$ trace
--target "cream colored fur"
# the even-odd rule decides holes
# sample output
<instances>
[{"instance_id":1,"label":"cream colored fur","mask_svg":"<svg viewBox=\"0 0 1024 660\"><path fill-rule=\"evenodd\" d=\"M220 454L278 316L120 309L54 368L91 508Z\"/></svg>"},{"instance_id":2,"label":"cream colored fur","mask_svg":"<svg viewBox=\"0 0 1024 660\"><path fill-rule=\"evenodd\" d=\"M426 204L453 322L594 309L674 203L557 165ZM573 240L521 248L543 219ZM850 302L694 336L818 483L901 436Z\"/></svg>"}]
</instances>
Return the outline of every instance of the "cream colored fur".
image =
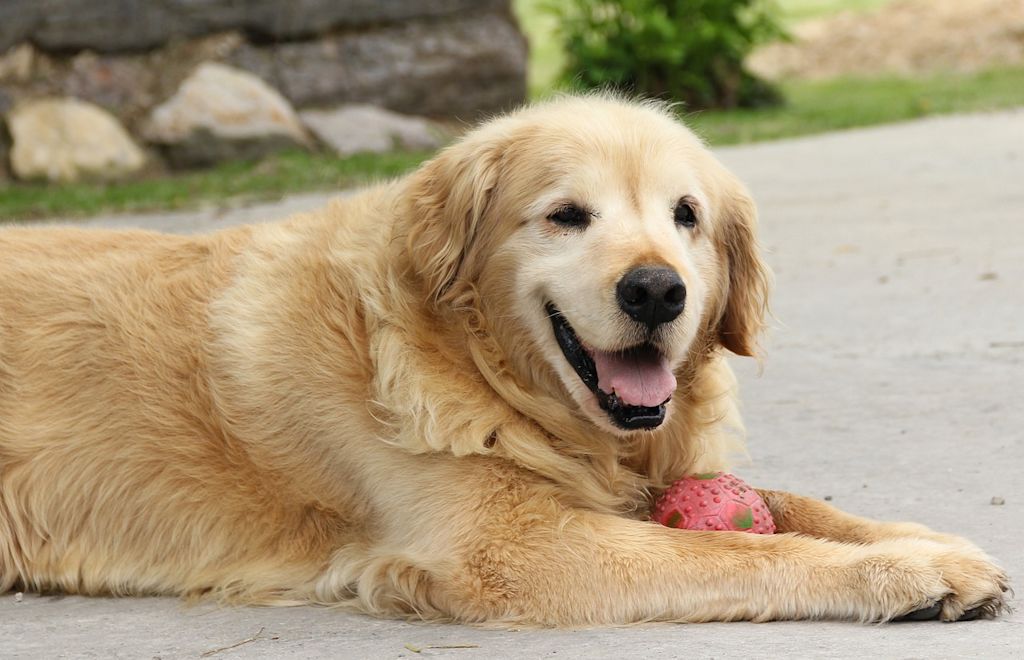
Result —
<instances>
[{"instance_id":1,"label":"cream colored fur","mask_svg":"<svg viewBox=\"0 0 1024 660\"><path fill-rule=\"evenodd\" d=\"M380 615L563 625L658 620L689 621L824 617L883 621L939 602L947 620L972 610L995 615L1003 606L1004 574L973 544L917 526L860 520L803 497L764 491L781 532L773 536L672 530L644 520L654 493L683 474L724 468L739 445L734 381L722 351L753 355L764 312L768 275L757 254L754 205L743 188L664 108L603 97L565 98L497 119L469 135L408 176L279 224L238 228L196 238L61 228L0 230L0 588L54 589L83 594L174 594L244 603L331 603ZM613 284L629 267L650 262L673 266L687 281L687 305L665 343L679 382L666 422L655 431L626 433L612 426L560 354L545 316L544 297L556 298L583 339L608 349L625 346L623 324L615 310ZM565 232L546 219L552 208L570 200L600 211L586 232ZM694 199L700 222L692 232L674 226L670 209L681 194Z\"/></svg>"}]
</instances>

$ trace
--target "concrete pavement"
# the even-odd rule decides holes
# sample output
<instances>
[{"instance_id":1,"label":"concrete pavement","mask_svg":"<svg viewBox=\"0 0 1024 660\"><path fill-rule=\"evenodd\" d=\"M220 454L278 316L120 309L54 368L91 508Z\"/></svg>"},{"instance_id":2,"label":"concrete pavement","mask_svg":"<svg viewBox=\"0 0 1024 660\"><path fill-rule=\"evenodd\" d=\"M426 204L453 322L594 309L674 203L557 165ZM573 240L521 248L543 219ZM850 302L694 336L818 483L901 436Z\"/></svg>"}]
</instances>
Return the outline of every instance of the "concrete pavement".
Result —
<instances>
[{"instance_id":1,"label":"concrete pavement","mask_svg":"<svg viewBox=\"0 0 1024 660\"><path fill-rule=\"evenodd\" d=\"M1024 110L985 115L939 118L878 128L719 150L722 159L750 185L762 209L763 241L776 274L775 318L762 375L751 360L735 360L744 395L752 463L735 470L750 482L826 498L845 510L878 518L915 520L971 538L1002 562L1019 588L1024 572L1024 175ZM0 657L251 658L412 658L428 655L458 658L805 658L883 657L887 658L1024 657L1024 616L1019 611L996 620L955 624L925 623L872 626L826 622L748 624L659 625L581 630L485 630L461 626L382 621L322 608L260 609L186 608L174 599L92 599L24 594L0 597ZM308 195L278 205L183 214L100 218L86 224L109 226L139 225L173 231L196 231L237 222L265 220L323 203L323 195Z\"/></svg>"}]
</instances>

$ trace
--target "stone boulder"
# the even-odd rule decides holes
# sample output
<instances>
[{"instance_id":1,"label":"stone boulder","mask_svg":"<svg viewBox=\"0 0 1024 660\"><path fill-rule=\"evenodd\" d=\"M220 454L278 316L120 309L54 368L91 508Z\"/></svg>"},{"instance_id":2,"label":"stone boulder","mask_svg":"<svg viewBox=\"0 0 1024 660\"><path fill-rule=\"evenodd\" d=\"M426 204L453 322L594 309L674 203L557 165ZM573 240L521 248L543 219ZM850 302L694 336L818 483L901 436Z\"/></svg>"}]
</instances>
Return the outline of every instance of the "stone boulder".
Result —
<instances>
[{"instance_id":1,"label":"stone boulder","mask_svg":"<svg viewBox=\"0 0 1024 660\"><path fill-rule=\"evenodd\" d=\"M508 10L508 0L248 0L140 0L3 0L0 4L0 52L21 41L30 41L49 52L68 52L87 49L97 52L142 51L177 40L237 29L260 41L289 40L317 35L331 30L356 28L417 19L456 15L470 11Z\"/></svg>"},{"instance_id":2,"label":"stone boulder","mask_svg":"<svg viewBox=\"0 0 1024 660\"><path fill-rule=\"evenodd\" d=\"M205 63L186 79L171 98L153 110L144 130L145 139L159 147L173 167L202 166L229 159L253 159L281 149L310 146L309 137L291 105L278 92L254 75L221 64Z\"/></svg>"},{"instance_id":3,"label":"stone boulder","mask_svg":"<svg viewBox=\"0 0 1024 660\"><path fill-rule=\"evenodd\" d=\"M29 40L34 30L40 23L40 17L43 12L42 3L32 0L4 0L0 5L0 54L19 43Z\"/></svg>"},{"instance_id":4,"label":"stone boulder","mask_svg":"<svg viewBox=\"0 0 1024 660\"><path fill-rule=\"evenodd\" d=\"M298 107L356 103L370 104L413 115L457 117L470 120L514 106L525 98L527 45L513 20L504 14L486 13L435 21L417 21L365 31L328 35L318 40L267 45L242 45L227 58L233 64L256 74L276 87Z\"/></svg>"},{"instance_id":5,"label":"stone boulder","mask_svg":"<svg viewBox=\"0 0 1024 660\"><path fill-rule=\"evenodd\" d=\"M423 118L403 115L369 105L348 105L331 110L312 110L301 112L300 117L315 136L338 154L344 156L365 152L381 153L397 149L414 150L429 150L438 148L446 141L443 131L432 122Z\"/></svg>"},{"instance_id":6,"label":"stone boulder","mask_svg":"<svg viewBox=\"0 0 1024 660\"><path fill-rule=\"evenodd\" d=\"M171 96L194 70L204 62L219 62L253 73L282 93L296 108L325 107L355 103L370 104L408 114L472 120L515 106L526 98L527 45L505 1L429 0L352 1L331 3L327 15L341 6L366 13L372 5L382 18L357 27L341 26L302 38L277 41L265 35L257 37L225 18L222 32L200 37L175 39L145 52L111 52L67 49L48 50L36 40L0 52L0 96L18 102L41 97L72 97L92 102L111 111L136 134L157 104ZM126 39L142 32L127 28L137 13L166 10L177 2L189 2L196 21L219 6L220 0L170 0L133 3L134 9L103 27ZM0 0L0 35L9 28L3 15L23 0ZM314 14L280 12L291 19L314 20ZM86 33L89 14L85 11L81 30ZM40 2L34 0L25 4L29 11ZM260 0L234 5L260 5ZM57 14L63 0L54 0ZM301 0L303 8L313 0Z\"/></svg>"},{"instance_id":7,"label":"stone boulder","mask_svg":"<svg viewBox=\"0 0 1024 660\"><path fill-rule=\"evenodd\" d=\"M15 102L44 97L72 97L98 105L112 112L133 134L137 132L154 107L174 94L181 84L200 64L210 61L222 61L245 41L240 34L229 32L202 38L173 43L149 53L106 54L84 51L74 54L48 54L29 44L22 44L0 55L0 113L6 97Z\"/></svg>"},{"instance_id":8,"label":"stone boulder","mask_svg":"<svg viewBox=\"0 0 1024 660\"><path fill-rule=\"evenodd\" d=\"M41 99L19 104L9 112L7 123L12 143L9 159L12 172L18 179L33 180L43 179L53 182L71 182L81 180L114 180L124 178L142 169L147 162L144 153L132 140L114 117L99 107L73 99Z\"/></svg>"},{"instance_id":9,"label":"stone boulder","mask_svg":"<svg viewBox=\"0 0 1024 660\"><path fill-rule=\"evenodd\" d=\"M17 83L23 83L30 80L33 73L34 63L37 58L36 50L29 44L23 43L4 52L0 50L0 83L12 82Z\"/></svg>"}]
</instances>

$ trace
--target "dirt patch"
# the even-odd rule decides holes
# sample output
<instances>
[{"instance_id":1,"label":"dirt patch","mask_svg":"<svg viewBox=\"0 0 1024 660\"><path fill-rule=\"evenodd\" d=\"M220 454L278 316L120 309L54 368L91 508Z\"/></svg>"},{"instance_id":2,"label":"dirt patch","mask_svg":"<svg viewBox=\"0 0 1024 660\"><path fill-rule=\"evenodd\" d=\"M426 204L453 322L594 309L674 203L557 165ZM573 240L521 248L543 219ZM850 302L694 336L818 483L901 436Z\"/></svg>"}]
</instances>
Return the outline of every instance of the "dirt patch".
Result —
<instances>
[{"instance_id":1,"label":"dirt patch","mask_svg":"<svg viewBox=\"0 0 1024 660\"><path fill-rule=\"evenodd\" d=\"M999 66L1024 64L1024 0L897 0L872 12L861 13L845 12L830 18L810 21L796 26L793 43L776 43L757 50L748 61L748 67L756 74L771 79L791 77L817 79L849 75L861 76L881 74L916 75L943 72L971 72Z\"/></svg>"}]
</instances>

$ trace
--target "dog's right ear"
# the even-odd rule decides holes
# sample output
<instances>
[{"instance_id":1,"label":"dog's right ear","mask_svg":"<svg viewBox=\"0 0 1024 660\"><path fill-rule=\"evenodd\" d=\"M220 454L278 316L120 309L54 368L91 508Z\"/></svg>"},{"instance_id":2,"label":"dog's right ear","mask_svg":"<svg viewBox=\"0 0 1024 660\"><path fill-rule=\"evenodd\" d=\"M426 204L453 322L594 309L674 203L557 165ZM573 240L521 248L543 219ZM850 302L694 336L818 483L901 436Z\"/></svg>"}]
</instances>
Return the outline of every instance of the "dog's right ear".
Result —
<instances>
[{"instance_id":1,"label":"dog's right ear","mask_svg":"<svg viewBox=\"0 0 1024 660\"><path fill-rule=\"evenodd\" d=\"M479 233L481 223L497 184L501 150L497 145L470 138L447 148L412 175L411 187L412 217L408 218L407 249L413 270L425 284L428 300L436 302L441 300L460 276L466 274L462 272L467 253Z\"/></svg>"},{"instance_id":2,"label":"dog's right ear","mask_svg":"<svg viewBox=\"0 0 1024 660\"><path fill-rule=\"evenodd\" d=\"M765 326L768 296L771 283L771 272L761 258L756 234L757 212L755 204L746 188L731 174L724 172L721 178L718 198L722 219L721 236L728 270L727 297L718 329L718 338L721 345L737 355L754 357L757 353L757 340Z\"/></svg>"}]
</instances>

